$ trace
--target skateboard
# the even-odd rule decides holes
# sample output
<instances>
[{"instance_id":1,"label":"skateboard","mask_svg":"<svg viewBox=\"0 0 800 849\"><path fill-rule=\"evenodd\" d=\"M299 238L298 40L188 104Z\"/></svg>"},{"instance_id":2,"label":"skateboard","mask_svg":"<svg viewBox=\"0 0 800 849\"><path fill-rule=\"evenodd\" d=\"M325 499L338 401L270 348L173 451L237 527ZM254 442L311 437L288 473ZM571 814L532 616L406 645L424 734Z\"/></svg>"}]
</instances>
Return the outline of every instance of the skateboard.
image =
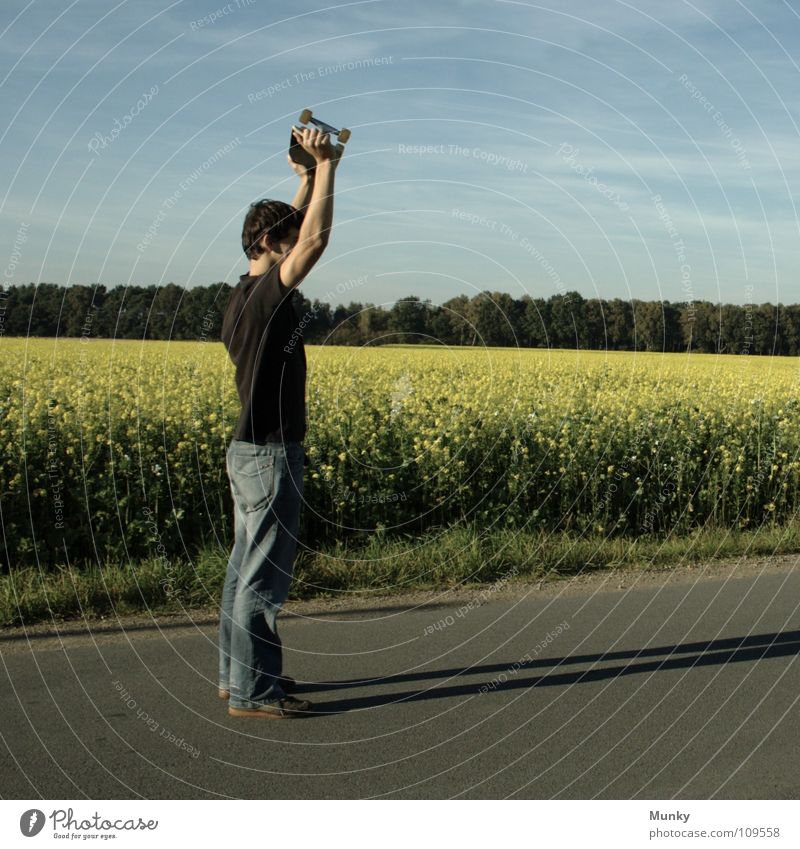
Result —
<instances>
[{"instance_id":1,"label":"skateboard","mask_svg":"<svg viewBox=\"0 0 800 849\"><path fill-rule=\"evenodd\" d=\"M299 123L306 125L311 124L325 133L337 137L339 144L344 145L349 140L351 133L349 129L344 128L338 129L314 117L312 111L304 108L299 117ZM293 161L303 165L307 168L313 168L316 164L314 158L303 149L292 133L290 139L289 155Z\"/></svg>"}]
</instances>

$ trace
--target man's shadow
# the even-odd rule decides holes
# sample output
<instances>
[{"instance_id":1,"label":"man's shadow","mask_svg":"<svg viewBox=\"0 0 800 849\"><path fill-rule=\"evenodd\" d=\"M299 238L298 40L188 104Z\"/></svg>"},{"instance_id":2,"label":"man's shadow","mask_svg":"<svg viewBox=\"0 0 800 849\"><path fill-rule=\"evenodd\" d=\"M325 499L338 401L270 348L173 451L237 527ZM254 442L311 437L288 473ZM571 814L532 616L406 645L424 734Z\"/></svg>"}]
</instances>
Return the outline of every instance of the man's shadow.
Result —
<instances>
[{"instance_id":1,"label":"man's shadow","mask_svg":"<svg viewBox=\"0 0 800 849\"><path fill-rule=\"evenodd\" d=\"M518 659L511 662L435 670L373 678L299 684L298 688L303 694L368 686L389 686L399 683L425 682L423 687L398 691L315 702L315 714L332 714L398 703L502 692L548 686L560 686L601 681L626 675L743 662L794 655L800 652L800 630L783 633L771 633L642 649L535 659L520 664ZM545 669L557 670L570 665L631 661L582 671L549 671L544 674L525 674L528 670ZM434 686L439 679L463 678L467 676L477 680L439 687Z\"/></svg>"}]
</instances>

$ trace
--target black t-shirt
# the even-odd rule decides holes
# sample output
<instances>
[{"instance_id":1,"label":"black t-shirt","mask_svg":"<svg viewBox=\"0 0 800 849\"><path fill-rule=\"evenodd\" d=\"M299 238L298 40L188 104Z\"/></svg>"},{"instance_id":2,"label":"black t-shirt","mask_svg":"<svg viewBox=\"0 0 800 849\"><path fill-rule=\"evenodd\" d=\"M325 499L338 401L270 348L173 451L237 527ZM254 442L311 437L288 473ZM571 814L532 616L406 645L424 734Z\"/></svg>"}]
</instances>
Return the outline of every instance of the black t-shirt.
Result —
<instances>
[{"instance_id":1,"label":"black t-shirt","mask_svg":"<svg viewBox=\"0 0 800 849\"><path fill-rule=\"evenodd\" d=\"M276 264L265 274L257 277L243 275L231 294L222 322L221 337L236 368L235 379L242 408L234 434L234 439L256 443L302 441L306 431L305 385L306 379L306 359L299 318L292 302L293 291L280 283L279 268Z\"/></svg>"}]
</instances>

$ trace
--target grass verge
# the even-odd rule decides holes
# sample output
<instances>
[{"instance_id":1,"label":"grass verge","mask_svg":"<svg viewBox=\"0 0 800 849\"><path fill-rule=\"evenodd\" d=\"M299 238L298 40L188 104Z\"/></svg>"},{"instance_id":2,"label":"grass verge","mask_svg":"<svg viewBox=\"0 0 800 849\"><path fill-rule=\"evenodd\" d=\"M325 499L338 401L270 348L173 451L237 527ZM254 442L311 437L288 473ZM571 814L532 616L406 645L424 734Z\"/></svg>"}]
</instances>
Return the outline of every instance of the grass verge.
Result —
<instances>
[{"instance_id":1,"label":"grass verge","mask_svg":"<svg viewBox=\"0 0 800 849\"><path fill-rule=\"evenodd\" d=\"M751 557L800 553L800 520L784 526L772 526L745 532L706 527L688 536L666 538L610 539L499 530L487 534L461 525L409 540L372 535L367 542L338 545L323 551L299 551L291 598L331 597L355 593L406 591L568 575L611 568L652 569L747 555ZM14 569L0 577L0 626L150 611L157 614L218 605L229 552L214 547L184 561L155 558L131 564L91 564L45 572L34 569Z\"/></svg>"}]
</instances>

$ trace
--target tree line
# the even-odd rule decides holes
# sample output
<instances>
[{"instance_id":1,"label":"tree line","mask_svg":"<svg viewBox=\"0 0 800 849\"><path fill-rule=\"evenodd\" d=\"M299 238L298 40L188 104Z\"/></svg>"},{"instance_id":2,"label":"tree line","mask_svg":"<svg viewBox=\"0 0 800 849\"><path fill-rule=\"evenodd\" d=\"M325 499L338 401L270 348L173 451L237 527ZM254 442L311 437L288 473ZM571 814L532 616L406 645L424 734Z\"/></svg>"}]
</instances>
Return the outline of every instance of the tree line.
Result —
<instances>
[{"instance_id":1,"label":"tree line","mask_svg":"<svg viewBox=\"0 0 800 849\"><path fill-rule=\"evenodd\" d=\"M578 292L563 292L544 299L485 291L470 297L461 294L438 306L414 296L402 297L390 308L355 301L335 306L315 298L312 302L298 289L295 293L295 307L306 343L346 345L416 343L476 346L508 346L680 352L690 350L699 352L799 356L800 352L800 304L716 304L706 301L681 302L583 298ZM18 336L193 340L218 340L222 316L232 287L223 283L189 289L170 283L164 286L106 286L39 284L28 283L0 290L0 335Z\"/></svg>"}]
</instances>

